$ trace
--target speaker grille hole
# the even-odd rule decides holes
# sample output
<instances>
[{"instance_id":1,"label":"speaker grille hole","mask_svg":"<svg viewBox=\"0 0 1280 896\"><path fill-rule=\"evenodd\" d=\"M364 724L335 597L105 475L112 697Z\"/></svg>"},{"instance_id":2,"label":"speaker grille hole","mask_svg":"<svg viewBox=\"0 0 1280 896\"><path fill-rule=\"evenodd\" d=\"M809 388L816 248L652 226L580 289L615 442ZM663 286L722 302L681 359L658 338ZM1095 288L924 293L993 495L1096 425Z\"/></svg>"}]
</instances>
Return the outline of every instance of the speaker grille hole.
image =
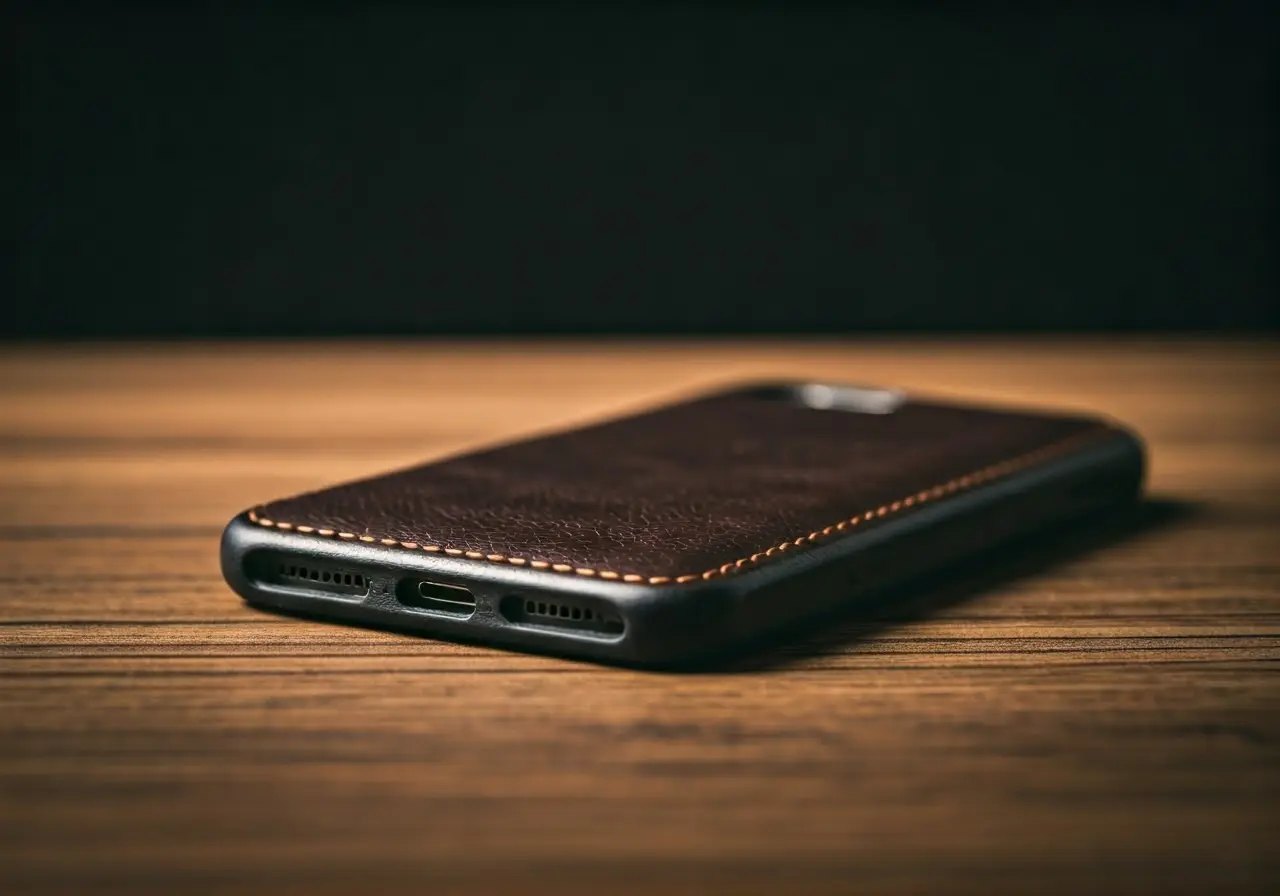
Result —
<instances>
[{"instance_id":1,"label":"speaker grille hole","mask_svg":"<svg viewBox=\"0 0 1280 896\"><path fill-rule=\"evenodd\" d=\"M301 559L268 554L251 556L246 564L246 571L249 577L265 584L291 587L355 597L368 595L370 582L366 574L354 570L338 568L319 563L311 558Z\"/></svg>"},{"instance_id":2,"label":"speaker grille hole","mask_svg":"<svg viewBox=\"0 0 1280 896\"><path fill-rule=\"evenodd\" d=\"M508 621L518 624L557 628L613 636L622 634L625 626L620 616L607 604L563 598L552 600L541 600L511 595L502 599L499 608L501 613Z\"/></svg>"}]
</instances>

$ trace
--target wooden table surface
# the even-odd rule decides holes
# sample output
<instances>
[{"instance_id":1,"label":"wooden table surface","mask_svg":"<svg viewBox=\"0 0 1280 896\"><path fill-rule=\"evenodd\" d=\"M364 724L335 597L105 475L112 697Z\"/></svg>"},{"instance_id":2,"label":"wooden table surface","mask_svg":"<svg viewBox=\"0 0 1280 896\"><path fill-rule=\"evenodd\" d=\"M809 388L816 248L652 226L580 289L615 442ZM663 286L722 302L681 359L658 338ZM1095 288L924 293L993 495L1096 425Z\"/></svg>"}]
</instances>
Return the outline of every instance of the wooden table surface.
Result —
<instances>
[{"instance_id":1,"label":"wooden table surface","mask_svg":"<svg viewBox=\"0 0 1280 896\"><path fill-rule=\"evenodd\" d=\"M0 351L0 891L311 892L693 891L776 892L1280 892L1280 344L1263 342L1035 340L787 343L327 344L11 347ZM221 581L216 553L221 524L253 502L500 439L622 411L705 385L770 374L892 384L938 393L1104 411L1136 425L1151 444L1150 503L1099 541L1057 543L990 574L975 570L921 588L875 619L856 617L744 667L688 676L631 671L273 616L245 607Z\"/></svg>"}]
</instances>

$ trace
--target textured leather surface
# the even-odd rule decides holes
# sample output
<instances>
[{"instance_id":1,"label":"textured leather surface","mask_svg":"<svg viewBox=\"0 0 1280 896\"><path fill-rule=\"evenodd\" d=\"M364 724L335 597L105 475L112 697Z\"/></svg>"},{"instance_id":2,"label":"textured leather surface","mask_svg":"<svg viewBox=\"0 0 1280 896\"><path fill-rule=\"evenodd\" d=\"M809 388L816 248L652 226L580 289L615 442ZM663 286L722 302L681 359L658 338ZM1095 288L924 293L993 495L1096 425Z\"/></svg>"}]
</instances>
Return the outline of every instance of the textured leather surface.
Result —
<instances>
[{"instance_id":1,"label":"textured leather surface","mask_svg":"<svg viewBox=\"0 0 1280 896\"><path fill-rule=\"evenodd\" d=\"M663 408L646 414L458 457L275 502L254 509L256 522L310 535L395 542L388 550L438 550L482 561L561 565L559 571L588 575L658 577L700 575L981 470L1068 441L1088 441L1109 431L1100 421L911 402L886 415L817 410L743 393L726 393Z\"/></svg>"}]
</instances>

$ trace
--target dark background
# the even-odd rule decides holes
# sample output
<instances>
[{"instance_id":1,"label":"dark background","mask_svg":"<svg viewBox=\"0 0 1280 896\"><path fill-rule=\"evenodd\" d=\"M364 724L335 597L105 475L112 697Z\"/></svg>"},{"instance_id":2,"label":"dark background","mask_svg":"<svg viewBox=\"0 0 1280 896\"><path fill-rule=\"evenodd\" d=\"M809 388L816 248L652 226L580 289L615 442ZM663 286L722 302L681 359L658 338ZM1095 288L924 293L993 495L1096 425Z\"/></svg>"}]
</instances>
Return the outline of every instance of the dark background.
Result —
<instances>
[{"instance_id":1,"label":"dark background","mask_svg":"<svg viewBox=\"0 0 1280 896\"><path fill-rule=\"evenodd\" d=\"M677 7L669 6L424 9L351 3L257 9L61 6L9 9L5 30L17 125L8 189L16 215L4 333L11 337L134 335L955 330L1252 330L1277 327L1277 16L1272 5L981 6L961 12L925 5Z\"/></svg>"}]
</instances>

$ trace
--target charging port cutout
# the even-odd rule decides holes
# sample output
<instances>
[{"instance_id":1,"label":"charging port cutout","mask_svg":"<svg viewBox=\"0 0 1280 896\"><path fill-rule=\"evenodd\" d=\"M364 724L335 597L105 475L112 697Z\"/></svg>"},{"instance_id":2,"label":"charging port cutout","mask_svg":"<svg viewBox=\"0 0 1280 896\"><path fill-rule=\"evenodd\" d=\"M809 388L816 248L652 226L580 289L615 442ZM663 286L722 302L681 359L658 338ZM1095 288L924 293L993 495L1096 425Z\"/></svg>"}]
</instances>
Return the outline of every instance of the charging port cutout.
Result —
<instances>
[{"instance_id":1,"label":"charging port cutout","mask_svg":"<svg viewBox=\"0 0 1280 896\"><path fill-rule=\"evenodd\" d=\"M418 580L404 580L396 590L396 599L401 605L414 610L423 610L445 614L462 618L469 617L476 611L476 598L466 587Z\"/></svg>"}]
</instances>

